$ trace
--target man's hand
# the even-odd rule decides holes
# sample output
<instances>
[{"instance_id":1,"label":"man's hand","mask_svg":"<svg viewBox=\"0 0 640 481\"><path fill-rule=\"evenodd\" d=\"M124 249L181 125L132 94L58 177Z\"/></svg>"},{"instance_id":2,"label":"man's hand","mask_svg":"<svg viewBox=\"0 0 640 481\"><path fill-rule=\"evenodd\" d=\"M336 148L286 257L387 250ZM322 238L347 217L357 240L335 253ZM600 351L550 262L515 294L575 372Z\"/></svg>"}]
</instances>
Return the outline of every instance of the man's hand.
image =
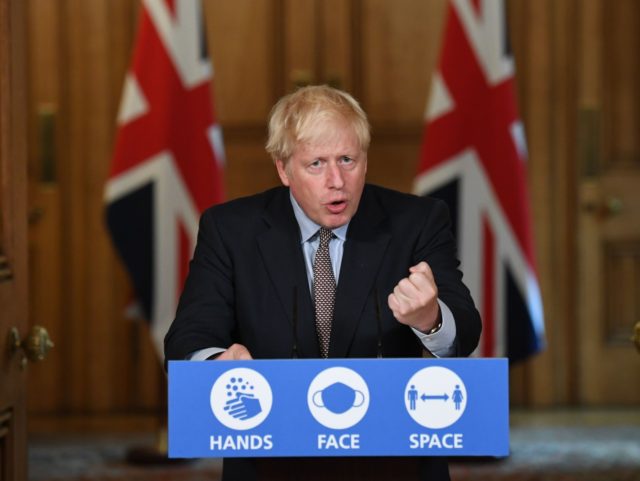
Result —
<instances>
[{"instance_id":1,"label":"man's hand","mask_svg":"<svg viewBox=\"0 0 640 481\"><path fill-rule=\"evenodd\" d=\"M429 332L437 323L439 318L438 291L432 272L428 264L424 261L409 268L409 276L401 280L388 297L388 304L396 319L401 323L423 332Z\"/></svg>"},{"instance_id":2,"label":"man's hand","mask_svg":"<svg viewBox=\"0 0 640 481\"><path fill-rule=\"evenodd\" d=\"M253 359L251 355L246 347L240 344L233 344L225 351L218 356L215 360L249 360Z\"/></svg>"}]
</instances>

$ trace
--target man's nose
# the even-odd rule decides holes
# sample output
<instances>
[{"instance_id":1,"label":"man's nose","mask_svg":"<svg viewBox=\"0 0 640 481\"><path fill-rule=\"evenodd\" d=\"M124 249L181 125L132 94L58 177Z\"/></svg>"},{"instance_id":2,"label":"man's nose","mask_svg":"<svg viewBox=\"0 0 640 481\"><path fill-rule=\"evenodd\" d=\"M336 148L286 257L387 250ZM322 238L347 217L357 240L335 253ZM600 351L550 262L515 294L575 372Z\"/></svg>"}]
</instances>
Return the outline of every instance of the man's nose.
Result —
<instances>
[{"instance_id":1,"label":"man's nose","mask_svg":"<svg viewBox=\"0 0 640 481\"><path fill-rule=\"evenodd\" d=\"M339 189L344 186L343 172L337 162L329 162L328 167L326 172L327 178L327 184L329 188L334 188Z\"/></svg>"}]
</instances>

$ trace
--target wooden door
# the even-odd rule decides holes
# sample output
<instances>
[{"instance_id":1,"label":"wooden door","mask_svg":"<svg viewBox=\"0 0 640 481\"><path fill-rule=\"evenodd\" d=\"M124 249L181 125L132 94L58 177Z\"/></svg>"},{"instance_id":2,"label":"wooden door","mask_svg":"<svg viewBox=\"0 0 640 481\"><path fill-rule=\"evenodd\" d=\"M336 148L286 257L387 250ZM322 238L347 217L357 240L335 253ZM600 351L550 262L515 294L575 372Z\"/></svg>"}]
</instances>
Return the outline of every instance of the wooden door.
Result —
<instances>
[{"instance_id":1,"label":"wooden door","mask_svg":"<svg viewBox=\"0 0 640 481\"><path fill-rule=\"evenodd\" d=\"M24 46L22 1L18 0L0 0L0 97L0 481L26 481L26 426L25 399L26 371L21 359L22 353L14 348L14 333L18 334L18 340L25 334L27 323L26 207L26 156L24 112L25 108L22 46Z\"/></svg>"},{"instance_id":2,"label":"wooden door","mask_svg":"<svg viewBox=\"0 0 640 481\"><path fill-rule=\"evenodd\" d=\"M640 41L640 4L633 0L610 2L603 0L584 0L581 20L581 66L579 97L580 141L579 221L577 237L579 250L578 295L579 324L576 334L579 344L579 402L588 405L638 405L640 401L640 358L631 339L635 325L640 319L640 135L640 93L637 88L640 83L640 61L634 48Z\"/></svg>"}]
</instances>

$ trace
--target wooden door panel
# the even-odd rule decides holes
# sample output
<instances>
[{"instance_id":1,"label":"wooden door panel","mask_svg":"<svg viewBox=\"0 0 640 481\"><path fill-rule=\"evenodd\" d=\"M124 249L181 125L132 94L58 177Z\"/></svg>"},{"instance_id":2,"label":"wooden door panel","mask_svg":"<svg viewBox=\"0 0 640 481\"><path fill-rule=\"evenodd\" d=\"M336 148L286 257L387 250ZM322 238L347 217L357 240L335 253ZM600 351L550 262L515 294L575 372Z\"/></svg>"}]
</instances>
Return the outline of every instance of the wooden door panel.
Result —
<instances>
[{"instance_id":1,"label":"wooden door panel","mask_svg":"<svg viewBox=\"0 0 640 481\"><path fill-rule=\"evenodd\" d=\"M46 326L52 339L64 339L62 322L64 309L63 299L64 273L61 204L58 161L60 157L57 150L60 128L59 108L61 87L59 73L63 64L60 48L61 11L56 3L48 0L29 0L26 18L29 40L28 56L29 60L28 97L32 107L27 120L30 140L28 152L28 245L30 290L29 297L29 318L33 323ZM45 411L52 405L61 405L66 386L63 365L64 350L57 349L50 353L46 364L32 367L29 374L28 410L32 413ZM48 396L41 396L40 392L46 392Z\"/></svg>"},{"instance_id":2,"label":"wooden door panel","mask_svg":"<svg viewBox=\"0 0 640 481\"><path fill-rule=\"evenodd\" d=\"M21 353L15 350L12 335L14 329L22 336L26 335L27 319L26 213L26 143L24 72L23 48L25 43L22 4L21 0L0 0L0 103L0 481L26 481L26 423L25 398L26 368L21 362Z\"/></svg>"},{"instance_id":3,"label":"wooden door panel","mask_svg":"<svg viewBox=\"0 0 640 481\"><path fill-rule=\"evenodd\" d=\"M369 181L407 192L411 191L418 164L420 145L423 137L424 119L432 73L435 67L440 48L442 28L445 17L445 1L401 0L395 3L382 0L370 0L365 2L359 2L358 21L360 32L359 42L355 44L356 71L355 90L368 114L373 133L369 159L368 177Z\"/></svg>"},{"instance_id":4,"label":"wooden door panel","mask_svg":"<svg viewBox=\"0 0 640 481\"><path fill-rule=\"evenodd\" d=\"M282 47L278 43L282 36L282 32L278 31L282 13L277 9L278 2L266 0L203 0L207 29L208 39L214 67L215 106L217 118L224 127L252 126L261 125L271 109L271 105L278 93L276 83L280 79L275 67L276 51Z\"/></svg>"},{"instance_id":5,"label":"wooden door panel","mask_svg":"<svg viewBox=\"0 0 640 481\"><path fill-rule=\"evenodd\" d=\"M291 91L300 86L322 82L319 76L320 62L318 44L321 37L321 6L317 0L285 0L282 15L284 27L283 48L283 74L284 86L287 91Z\"/></svg>"},{"instance_id":6,"label":"wooden door panel","mask_svg":"<svg viewBox=\"0 0 640 481\"><path fill-rule=\"evenodd\" d=\"M444 24L446 2L442 0L425 2L420 0L402 0L391 2L384 0L371 0L363 3L360 21L362 25L361 75L363 87L362 99L367 109L370 120L374 126L382 124L422 125L425 113L431 74L436 64L441 42L442 28Z\"/></svg>"},{"instance_id":7,"label":"wooden door panel","mask_svg":"<svg viewBox=\"0 0 640 481\"><path fill-rule=\"evenodd\" d=\"M602 0L588 0L582 12L582 74L580 78L579 104L583 110L581 162L582 166L579 194L580 212L578 237L579 253L578 299L580 372L578 385L580 401L588 405L610 405L614 404L637 405L640 401L640 358L631 340L635 323L640 319L640 247L640 143L637 138L637 129L640 124L640 95L636 87L640 81L640 61L628 46L640 40L637 24L640 17L640 4L633 1L606 2Z\"/></svg>"}]
</instances>

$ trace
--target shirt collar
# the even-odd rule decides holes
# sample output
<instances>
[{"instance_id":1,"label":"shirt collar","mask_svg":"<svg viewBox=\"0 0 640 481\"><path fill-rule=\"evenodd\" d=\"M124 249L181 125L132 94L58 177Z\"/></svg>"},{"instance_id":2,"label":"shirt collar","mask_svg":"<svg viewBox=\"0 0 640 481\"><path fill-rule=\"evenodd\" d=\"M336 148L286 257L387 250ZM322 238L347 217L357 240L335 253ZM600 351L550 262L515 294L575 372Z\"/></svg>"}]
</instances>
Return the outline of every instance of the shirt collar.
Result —
<instances>
[{"instance_id":1,"label":"shirt collar","mask_svg":"<svg viewBox=\"0 0 640 481\"><path fill-rule=\"evenodd\" d=\"M290 198L296 220L297 220L301 234L301 243L307 242L313 238L321 227L307 216L290 192ZM334 229L332 229L333 234L342 241L346 241L346 234L348 229L349 223Z\"/></svg>"}]
</instances>

